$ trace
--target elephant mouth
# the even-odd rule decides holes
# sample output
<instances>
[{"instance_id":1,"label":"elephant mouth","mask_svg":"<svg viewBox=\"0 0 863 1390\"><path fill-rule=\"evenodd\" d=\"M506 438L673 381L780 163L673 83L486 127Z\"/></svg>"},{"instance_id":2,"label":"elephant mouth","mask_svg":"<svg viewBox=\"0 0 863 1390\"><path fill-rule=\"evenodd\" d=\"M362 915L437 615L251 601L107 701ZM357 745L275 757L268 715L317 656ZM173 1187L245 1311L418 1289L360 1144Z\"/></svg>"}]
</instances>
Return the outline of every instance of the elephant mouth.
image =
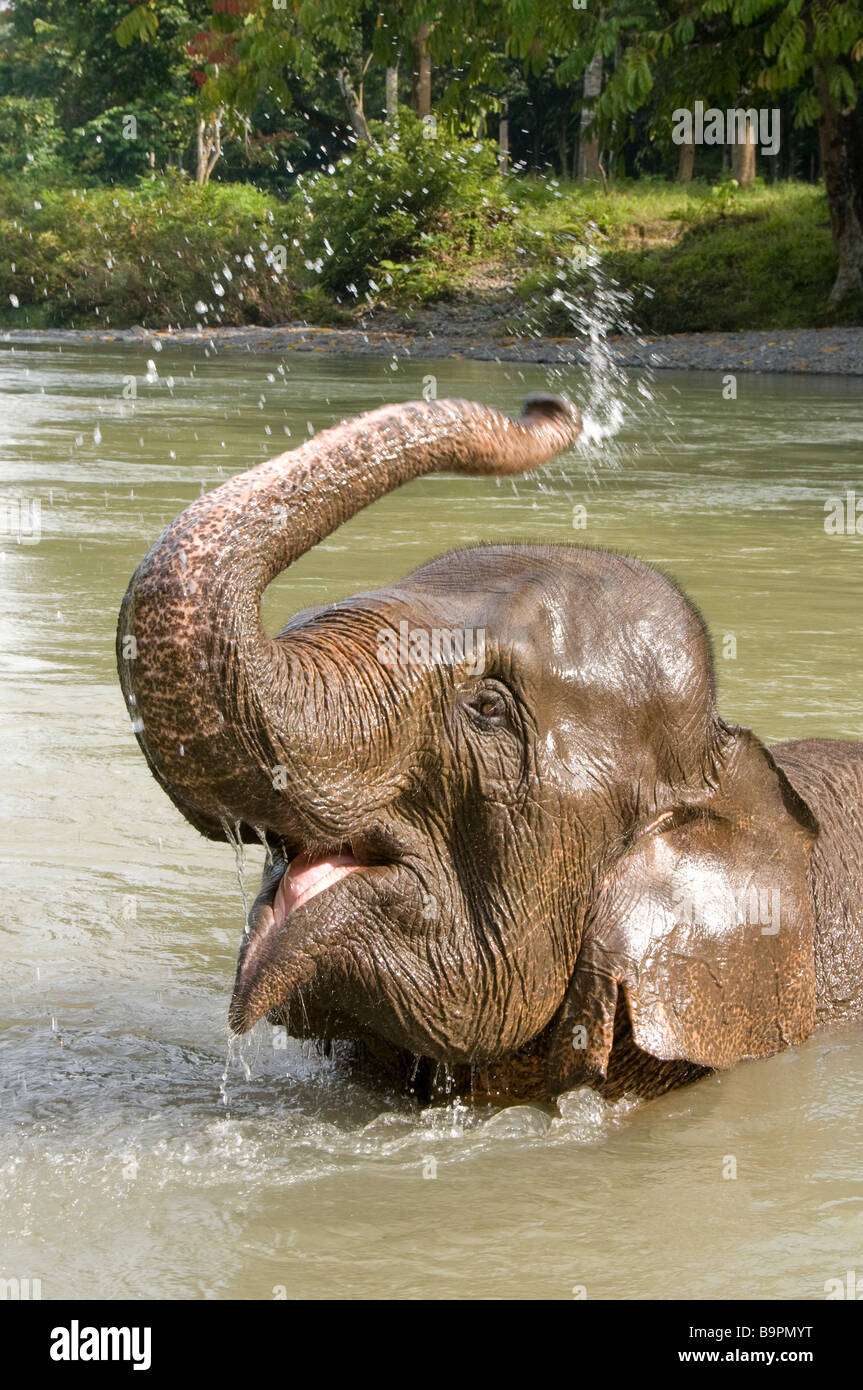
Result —
<instances>
[{"instance_id":1,"label":"elephant mouth","mask_svg":"<svg viewBox=\"0 0 863 1390\"><path fill-rule=\"evenodd\" d=\"M285 923L292 912L348 875L365 867L353 853L324 853L317 855L313 851L301 853L291 861L280 878L273 902L273 917L277 928Z\"/></svg>"},{"instance_id":2,"label":"elephant mouth","mask_svg":"<svg viewBox=\"0 0 863 1390\"><path fill-rule=\"evenodd\" d=\"M285 857L276 859L265 873L262 888L249 914L247 933L241 947L234 990L229 1012L231 1030L242 1034L295 991L311 981L316 969L308 938L310 920L304 909L350 876L357 875L370 879L397 867L390 858L384 859L379 850L350 842L337 847L292 847ZM321 914L315 914L319 934Z\"/></svg>"}]
</instances>

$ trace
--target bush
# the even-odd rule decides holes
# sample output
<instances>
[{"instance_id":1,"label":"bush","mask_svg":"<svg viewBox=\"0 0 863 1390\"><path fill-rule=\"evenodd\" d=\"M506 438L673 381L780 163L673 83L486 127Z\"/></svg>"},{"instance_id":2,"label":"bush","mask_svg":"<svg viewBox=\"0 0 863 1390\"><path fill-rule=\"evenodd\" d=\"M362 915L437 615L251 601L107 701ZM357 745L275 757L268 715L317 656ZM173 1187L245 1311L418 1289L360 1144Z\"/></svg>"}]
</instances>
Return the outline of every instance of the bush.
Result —
<instances>
[{"instance_id":1,"label":"bush","mask_svg":"<svg viewBox=\"0 0 863 1390\"><path fill-rule=\"evenodd\" d=\"M348 321L367 298L404 306L421 304L453 292L515 285L523 303L522 330L568 336L599 320L612 332L630 318L647 333L794 327L863 321L860 296L831 312L825 307L836 269L823 188L791 183L743 190L727 185L617 184L608 191L547 179L503 177L495 169L495 149L443 135L427 140L416 118L402 112L398 144L388 145L386 128L376 127L377 146L359 148L330 174L304 180L286 203L247 184L212 184L200 189L185 176L143 177L133 187L69 187L44 170L38 184L21 168L0 182L0 322L8 327L273 324L295 316L325 325ZM25 138L16 148L35 155L26 168L54 158L50 103L46 104L42 146ZM512 300L498 296L502 327L510 322Z\"/></svg>"},{"instance_id":2,"label":"bush","mask_svg":"<svg viewBox=\"0 0 863 1390\"><path fill-rule=\"evenodd\" d=\"M357 297L378 289L380 281L409 296L429 297L453 287L455 263L461 252L475 252L496 222L511 215L504 182L498 175L493 145L452 137L432 125L425 125L408 111L400 109L397 139L386 125L375 123L372 128L377 143L360 145L331 172L313 175L291 199L306 252L307 266L319 275L321 285L333 292Z\"/></svg>"},{"instance_id":3,"label":"bush","mask_svg":"<svg viewBox=\"0 0 863 1390\"><path fill-rule=\"evenodd\" d=\"M135 187L75 189L60 186L41 189L38 198L18 183L0 182L0 234L5 253L0 264L0 319L6 326L130 326L163 327L167 325L273 323L290 316L296 268L290 262L291 244L284 205L248 186L211 184L201 189L181 175L143 180Z\"/></svg>"}]
</instances>

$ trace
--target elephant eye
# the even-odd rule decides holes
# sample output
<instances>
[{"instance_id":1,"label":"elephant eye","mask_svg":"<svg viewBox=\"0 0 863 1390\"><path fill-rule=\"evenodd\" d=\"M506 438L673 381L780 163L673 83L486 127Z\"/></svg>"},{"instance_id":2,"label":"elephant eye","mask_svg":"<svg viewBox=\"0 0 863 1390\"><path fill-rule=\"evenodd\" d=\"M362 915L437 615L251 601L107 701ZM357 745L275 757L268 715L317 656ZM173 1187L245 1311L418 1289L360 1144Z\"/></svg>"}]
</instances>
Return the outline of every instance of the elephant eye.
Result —
<instances>
[{"instance_id":1,"label":"elephant eye","mask_svg":"<svg viewBox=\"0 0 863 1390\"><path fill-rule=\"evenodd\" d=\"M507 721L508 707L506 699L502 692L494 688L486 687L472 693L465 703L465 707L472 718L480 727L488 728L500 725Z\"/></svg>"}]
</instances>

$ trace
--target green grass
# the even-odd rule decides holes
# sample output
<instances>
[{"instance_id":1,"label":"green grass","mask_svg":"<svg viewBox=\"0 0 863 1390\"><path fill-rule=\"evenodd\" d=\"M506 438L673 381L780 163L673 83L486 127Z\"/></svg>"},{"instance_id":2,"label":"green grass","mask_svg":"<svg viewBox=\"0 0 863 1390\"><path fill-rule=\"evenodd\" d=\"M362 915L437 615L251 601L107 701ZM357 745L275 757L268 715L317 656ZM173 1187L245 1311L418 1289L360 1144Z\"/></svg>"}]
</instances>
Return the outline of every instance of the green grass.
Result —
<instances>
[{"instance_id":1,"label":"green grass","mask_svg":"<svg viewBox=\"0 0 863 1390\"><path fill-rule=\"evenodd\" d=\"M534 300L560 287L570 301L585 291L585 275L572 266L573 252L590 239L600 255L604 272L632 295L632 318L648 333L792 328L863 322L863 298L847 301L840 309L827 311L827 301L836 272L824 189L805 184L786 183L742 189L730 182L714 186L700 182L685 186L648 182L588 192L575 185L536 190L525 202L520 221L533 237L533 263L518 281L522 298ZM551 332L565 333L572 319L563 305L551 302L544 313L544 326Z\"/></svg>"}]
</instances>

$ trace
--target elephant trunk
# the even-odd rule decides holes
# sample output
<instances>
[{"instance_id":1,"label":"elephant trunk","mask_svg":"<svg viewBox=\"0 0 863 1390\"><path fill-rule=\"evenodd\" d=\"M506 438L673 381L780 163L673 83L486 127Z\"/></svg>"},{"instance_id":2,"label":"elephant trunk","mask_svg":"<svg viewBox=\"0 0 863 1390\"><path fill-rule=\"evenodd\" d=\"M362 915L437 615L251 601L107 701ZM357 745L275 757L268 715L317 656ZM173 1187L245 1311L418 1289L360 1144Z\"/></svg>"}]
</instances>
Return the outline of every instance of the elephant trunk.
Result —
<instances>
[{"instance_id":1,"label":"elephant trunk","mask_svg":"<svg viewBox=\"0 0 863 1390\"><path fill-rule=\"evenodd\" d=\"M252 837L256 828L277 827L285 798L272 778L272 765L300 752L302 701L310 677L288 639L272 640L263 629L259 606L266 586L283 570L364 507L409 480L439 470L478 476L516 474L539 466L576 440L582 426L577 410L559 397L530 396L518 421L478 404L457 400L388 406L326 431L302 445L233 478L188 507L165 531L134 573L121 607L117 640L118 670L134 729L154 775L190 822L209 838Z\"/></svg>"}]
</instances>

